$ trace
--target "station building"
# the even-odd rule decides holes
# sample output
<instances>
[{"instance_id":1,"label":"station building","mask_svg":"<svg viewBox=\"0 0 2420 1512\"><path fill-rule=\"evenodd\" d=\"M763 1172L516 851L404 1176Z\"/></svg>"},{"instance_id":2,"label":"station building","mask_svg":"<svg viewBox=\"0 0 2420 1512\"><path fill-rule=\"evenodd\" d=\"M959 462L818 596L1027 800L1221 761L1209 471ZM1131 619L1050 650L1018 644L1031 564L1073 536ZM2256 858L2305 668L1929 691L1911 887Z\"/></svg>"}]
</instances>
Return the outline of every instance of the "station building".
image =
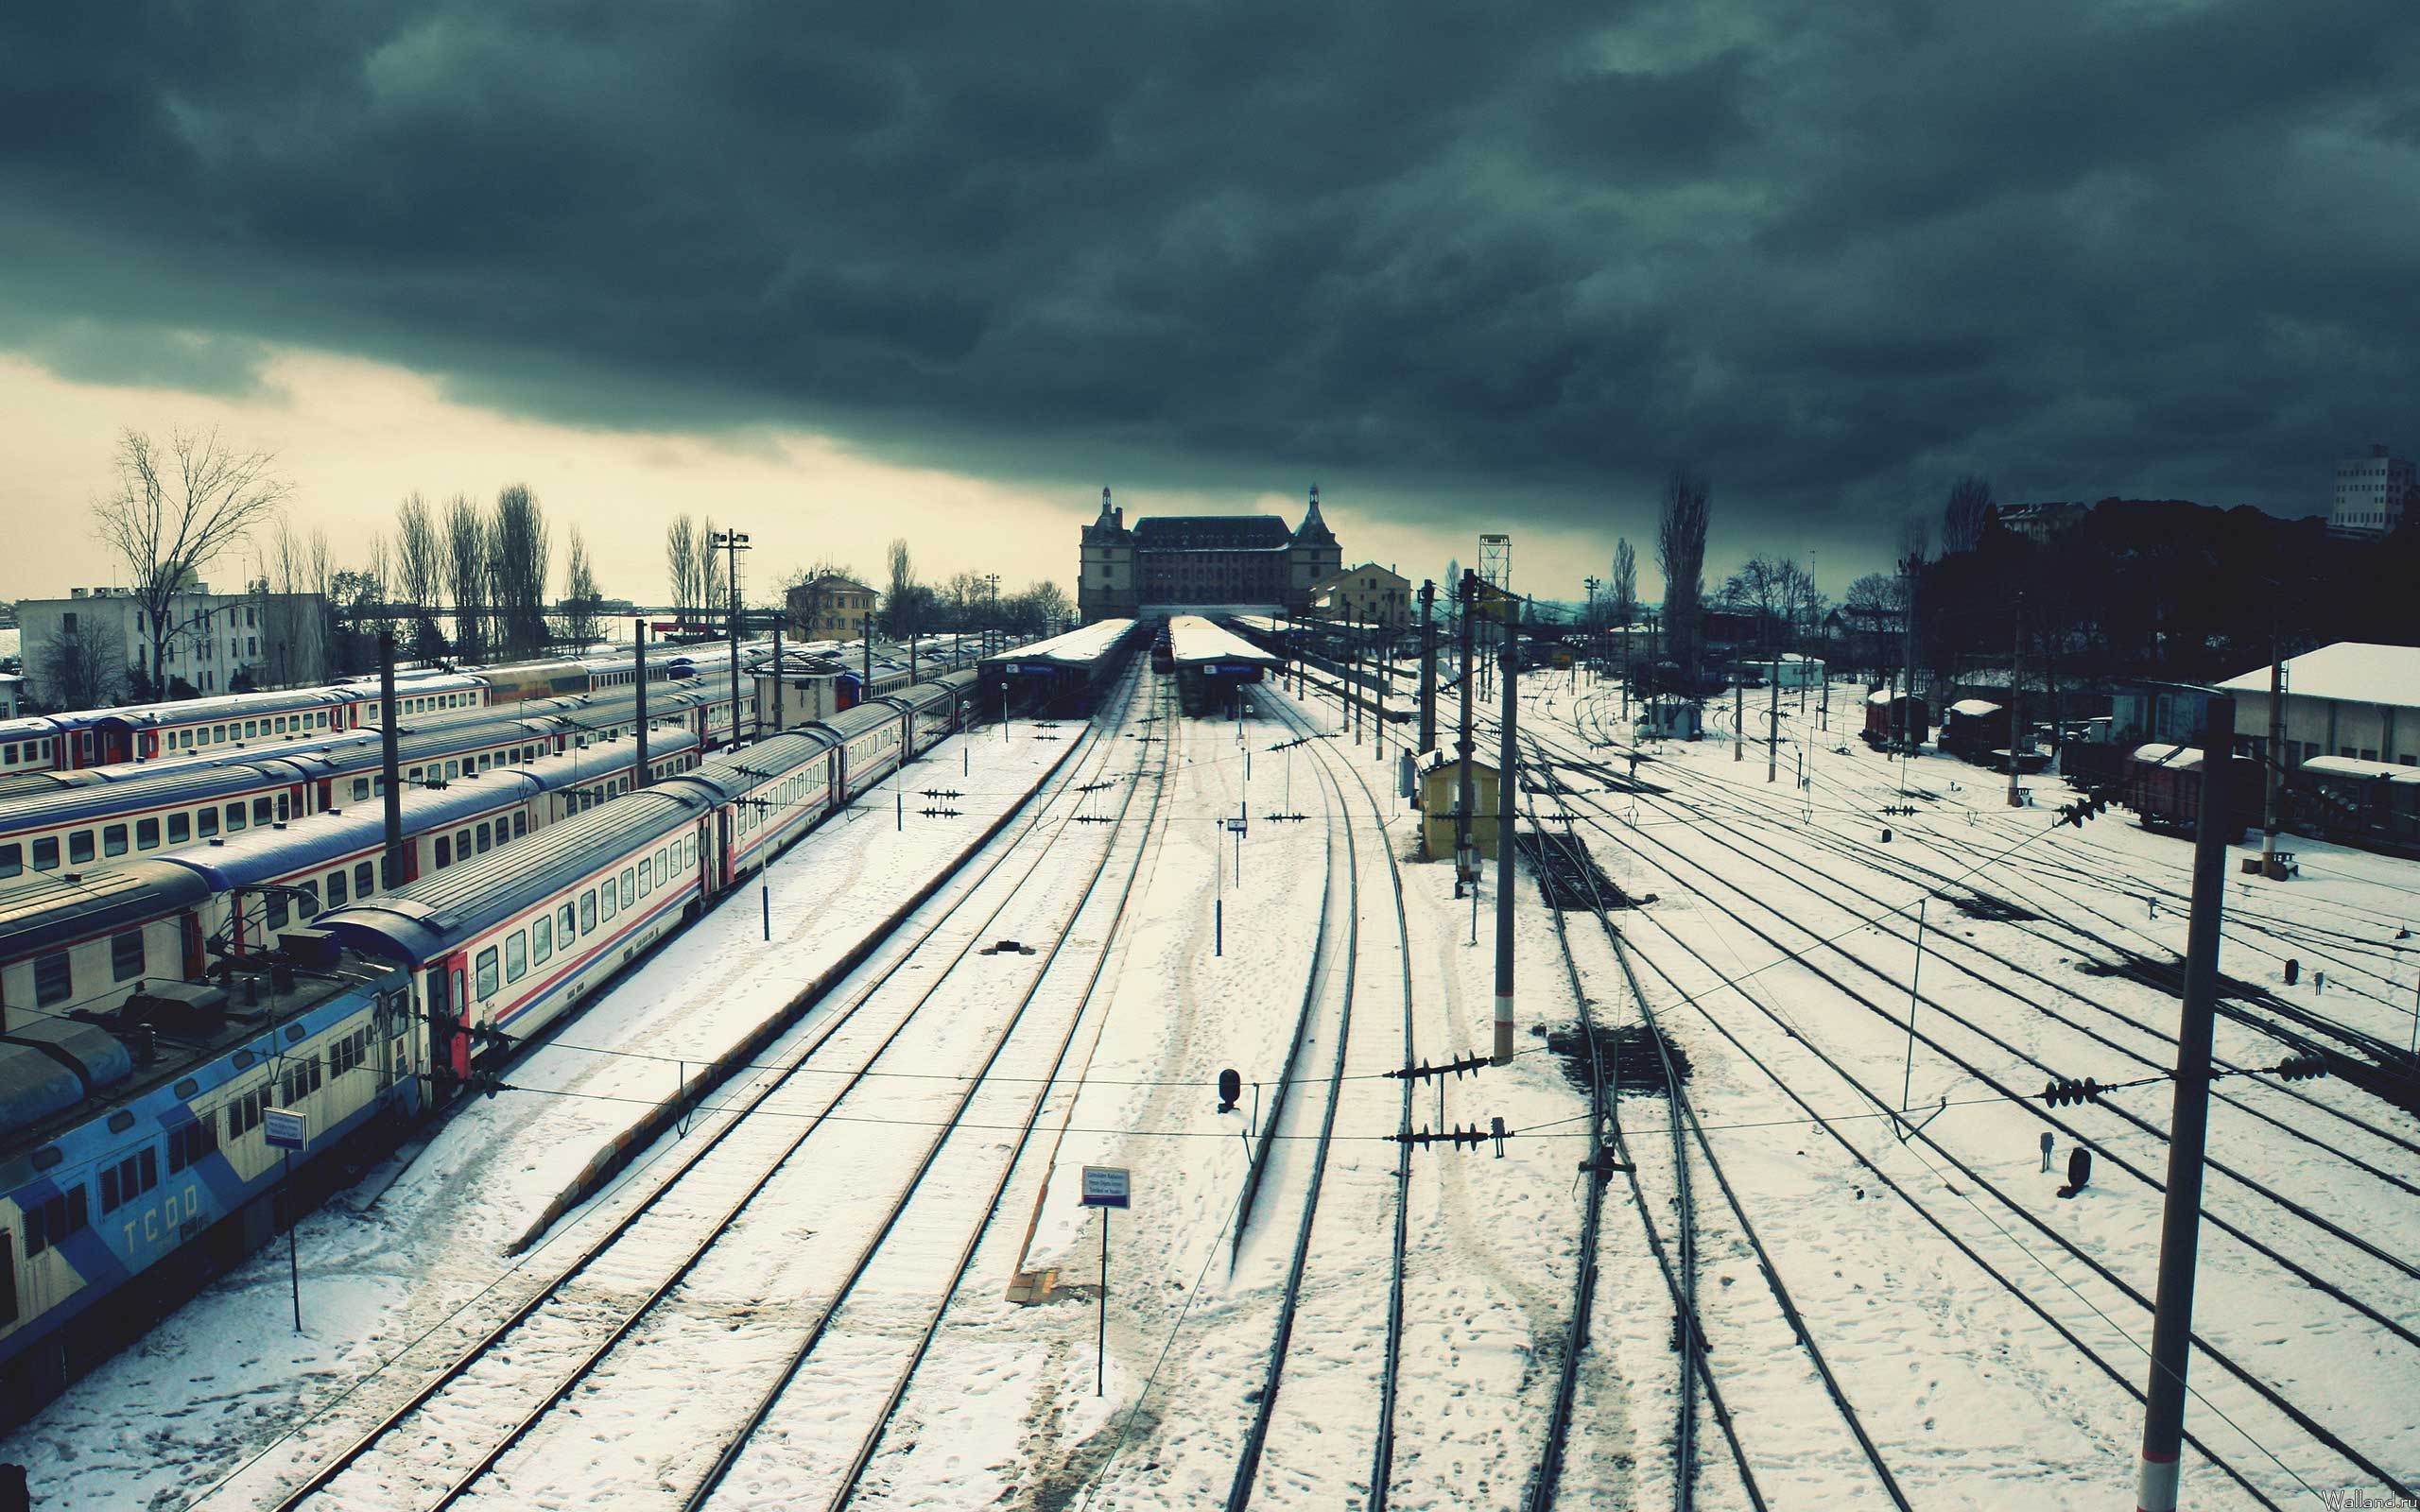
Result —
<instances>
[{"instance_id":1,"label":"station building","mask_svg":"<svg viewBox=\"0 0 2420 1512\"><path fill-rule=\"evenodd\" d=\"M1303 524L1289 529L1280 518L1264 515L1203 515L1140 518L1130 527L1105 487L1098 517L1081 532L1078 599L1082 623L1138 616L1156 609L1188 606L1259 608L1300 615L1308 610L1314 585L1341 570L1341 548L1321 516L1318 490L1314 485Z\"/></svg>"}]
</instances>

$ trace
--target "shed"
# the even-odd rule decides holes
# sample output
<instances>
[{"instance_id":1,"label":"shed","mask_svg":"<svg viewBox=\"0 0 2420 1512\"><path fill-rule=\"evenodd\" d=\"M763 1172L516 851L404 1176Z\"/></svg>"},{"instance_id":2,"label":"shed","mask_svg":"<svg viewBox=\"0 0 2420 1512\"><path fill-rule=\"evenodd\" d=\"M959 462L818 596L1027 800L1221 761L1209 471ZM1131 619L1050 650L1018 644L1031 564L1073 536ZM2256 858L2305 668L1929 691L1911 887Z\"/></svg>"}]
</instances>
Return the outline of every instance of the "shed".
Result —
<instances>
[{"instance_id":1,"label":"shed","mask_svg":"<svg viewBox=\"0 0 2420 1512\"><path fill-rule=\"evenodd\" d=\"M1423 855L1431 858L1450 858L1454 850L1461 766L1460 759L1441 749L1418 757L1418 806L1423 816L1421 826ZM1492 854L1497 843L1499 791L1497 768L1475 757L1471 764L1474 815L1471 823L1472 840L1484 852Z\"/></svg>"}]
</instances>

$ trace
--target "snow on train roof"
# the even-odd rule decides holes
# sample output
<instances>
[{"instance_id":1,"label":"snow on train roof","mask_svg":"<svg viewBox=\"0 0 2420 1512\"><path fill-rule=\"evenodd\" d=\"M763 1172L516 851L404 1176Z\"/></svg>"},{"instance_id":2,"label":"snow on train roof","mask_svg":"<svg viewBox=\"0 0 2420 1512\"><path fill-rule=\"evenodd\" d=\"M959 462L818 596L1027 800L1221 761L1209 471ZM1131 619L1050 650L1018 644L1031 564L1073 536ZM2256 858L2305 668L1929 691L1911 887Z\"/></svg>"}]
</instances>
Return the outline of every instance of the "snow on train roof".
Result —
<instances>
[{"instance_id":1,"label":"snow on train roof","mask_svg":"<svg viewBox=\"0 0 2420 1512\"><path fill-rule=\"evenodd\" d=\"M2131 755L2132 760L2181 771L2200 770L2203 761L2203 751L2197 747L2154 743L2138 746Z\"/></svg>"},{"instance_id":2,"label":"snow on train roof","mask_svg":"<svg viewBox=\"0 0 2420 1512\"><path fill-rule=\"evenodd\" d=\"M256 828L238 836L163 852L161 859L189 868L209 881L216 891L252 885L383 845L383 806L374 801L325 812L284 824ZM402 795L404 832L410 834L479 816L518 803L529 795L531 785L517 768L507 768L493 782L485 773L477 780L453 782L441 788L410 788Z\"/></svg>"},{"instance_id":3,"label":"snow on train roof","mask_svg":"<svg viewBox=\"0 0 2420 1512\"><path fill-rule=\"evenodd\" d=\"M1132 619L1115 618L1105 619L1052 638L1013 648L986 659L985 663L1048 662L1065 665L1090 665L1122 642L1134 626Z\"/></svg>"},{"instance_id":4,"label":"snow on train roof","mask_svg":"<svg viewBox=\"0 0 2420 1512\"><path fill-rule=\"evenodd\" d=\"M2000 712L2002 706L1992 701L1976 698L1958 700L1948 707L1947 713L1967 717L1984 717Z\"/></svg>"},{"instance_id":5,"label":"snow on train roof","mask_svg":"<svg viewBox=\"0 0 2420 1512\"><path fill-rule=\"evenodd\" d=\"M0 887L0 955L13 960L32 949L114 929L153 918L169 908L196 904L207 895L206 885L192 871L151 856L112 863L106 870L81 869L73 884L57 872L37 874Z\"/></svg>"},{"instance_id":6,"label":"snow on train roof","mask_svg":"<svg viewBox=\"0 0 2420 1512\"><path fill-rule=\"evenodd\" d=\"M2361 779L2379 779L2407 783L2420 782L2420 767L2339 756L2317 756L2304 761L2297 769L2304 773Z\"/></svg>"},{"instance_id":7,"label":"snow on train roof","mask_svg":"<svg viewBox=\"0 0 2420 1512\"><path fill-rule=\"evenodd\" d=\"M670 834L683 820L704 810L706 801L695 792L658 786L627 795L529 834L527 838L420 879L402 889L320 915L316 922L353 947L420 967L441 954L448 943L511 916L627 851L641 838Z\"/></svg>"},{"instance_id":8,"label":"snow on train roof","mask_svg":"<svg viewBox=\"0 0 2420 1512\"><path fill-rule=\"evenodd\" d=\"M1170 651L1178 664L1193 664L1216 662L1275 665L1279 659L1243 640L1202 616L1186 614L1175 616L1169 622Z\"/></svg>"}]
</instances>

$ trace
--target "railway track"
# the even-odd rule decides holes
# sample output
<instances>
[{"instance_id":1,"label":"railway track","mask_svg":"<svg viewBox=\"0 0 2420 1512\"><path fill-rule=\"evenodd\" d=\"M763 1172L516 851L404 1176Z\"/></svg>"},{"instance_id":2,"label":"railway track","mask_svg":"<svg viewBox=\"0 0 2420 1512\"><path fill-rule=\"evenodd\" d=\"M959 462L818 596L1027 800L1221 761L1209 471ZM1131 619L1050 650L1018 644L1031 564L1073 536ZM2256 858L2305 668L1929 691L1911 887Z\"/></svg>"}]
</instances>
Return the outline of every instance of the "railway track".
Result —
<instances>
[{"instance_id":1,"label":"railway track","mask_svg":"<svg viewBox=\"0 0 2420 1512\"><path fill-rule=\"evenodd\" d=\"M1104 771L1115 747L1097 722L1085 730L1094 747L1068 766L1020 830L931 921L772 1071L722 1105L719 1124L686 1146L648 1192L610 1222L570 1263L275 1503L280 1509L346 1504L447 1507L483 1489L499 1465L677 1295L819 1131L850 1124L857 1114L837 1111L903 1042L945 979L967 961L1070 832L1068 813L1048 823L1090 761ZM937 940L956 947L949 962L889 1025L861 1016ZM775 1103L808 1071L843 1075L842 1084L804 1115ZM982 1080L978 1071L880 1228L887 1233ZM990 1067L1048 972L1037 971L983 1063ZM863 1037L876 1040L844 1074L816 1057ZM1107 845L1079 901L1090 896L1115 848ZM810 1327L817 1337L846 1293L844 1287ZM1118 697L1121 712L1132 705L1135 684L1130 679ZM1011 859L1030 851L1022 869L1010 870ZM532 1356L557 1366L531 1370ZM1128 784L1129 806L1143 783ZM531 1394L532 1373L546 1383Z\"/></svg>"},{"instance_id":2,"label":"railway track","mask_svg":"<svg viewBox=\"0 0 2420 1512\"><path fill-rule=\"evenodd\" d=\"M1852 1002L1858 1003L1887 1021L1894 1021L1893 1015L1832 974L1812 964L1804 951L1794 954L1768 930L1753 922L1737 909L1720 902L1714 888L1739 892L1744 902L1764 908L1772 908L1711 872L1645 828L1609 825L1600 805L1589 803L1585 806L1598 811L1583 817L1589 826L1634 846L1653 847L1712 885L1696 888L1698 900L1773 947L1780 955L1793 958L1799 968L1823 980ZM1931 1135L1919 1128L1910 1130L1910 1144L1943 1161L1975 1191L1984 1192L2026 1226L2092 1270L2097 1279L2149 1314L2150 1299L2115 1274L2100 1259L2038 1218L2026 1205L2018 1203ZM2197 1337L2195 1342L2217 1366L2246 1387L2267 1406L2358 1470L2377 1479L2380 1485L2398 1484L2366 1456L2207 1341ZM2206 1216L2209 1224L2377 1326L2411 1342L2409 1330L2340 1286L2319 1277L2222 1216L2215 1213ZM1893 1121L1905 1121L1892 1100L1873 1091L1846 1067L1762 1002L1742 990L1740 994L1807 1051L1814 1054L1876 1108L1887 1112ZM2013 1101L2023 1103L2024 1093L2013 1089L1930 1034L1919 1034L1919 1040L1971 1076ZM1646 911L1651 922L1720 983L1729 982L1731 978L1666 927L1652 909ZM2162 1185L2147 1173L2103 1146L2103 1158L2129 1173L2155 1191ZM1950 1237L1979 1264L1986 1263L1932 1214L1911 1200L1926 1219ZM1828 1119L1824 1126L1871 1169L1880 1172ZM2139 1391L2123 1373L2113 1368L2096 1351L2092 1358L2113 1378L2139 1396ZM1814 942L1806 951L1823 950L1845 955L1850 954L1806 930ZM1964 1022L1934 1000L1922 1000L1929 1011L1949 1019ZM2301 1209L2300 1216L2315 1220L2318 1216L2290 1198L2276 1196L2275 1200L2290 1210ZM2253 1488L2241 1472L2214 1455L2210 1456L2249 1490ZM2037 1113L2075 1139L2079 1132L2064 1121ZM1987 1266L2002 1285L2014 1293L2021 1290L2003 1274ZM1773 1079L1810 1113L1814 1113L1777 1074ZM1668 866L1676 882L1687 882L1687 874ZM1732 1038L1718 1018L1708 1013L1708 1022ZM1907 986L1883 973L1876 972L1902 991ZM2005 1052L2026 1058L2013 1047L1996 1040ZM2061 1332L2072 1339L2072 1332L2060 1323ZM1860 969L1873 970L1864 962L1856 962ZM1893 1189L1905 1192L1894 1181ZM1677 982L1671 985L1685 993ZM2265 1494L2255 1491L2266 1503ZM2031 1298L2019 1297L2031 1306Z\"/></svg>"}]
</instances>

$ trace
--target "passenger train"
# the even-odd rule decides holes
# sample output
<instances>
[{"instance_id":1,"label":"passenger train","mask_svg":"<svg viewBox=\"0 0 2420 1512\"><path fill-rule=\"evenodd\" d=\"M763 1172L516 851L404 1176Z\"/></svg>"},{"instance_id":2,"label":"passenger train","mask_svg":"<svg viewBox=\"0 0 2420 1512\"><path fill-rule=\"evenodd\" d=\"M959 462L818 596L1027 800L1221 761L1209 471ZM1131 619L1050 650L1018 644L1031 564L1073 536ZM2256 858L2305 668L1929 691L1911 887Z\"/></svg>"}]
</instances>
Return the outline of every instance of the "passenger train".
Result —
<instances>
[{"instance_id":1,"label":"passenger train","mask_svg":"<svg viewBox=\"0 0 2420 1512\"><path fill-rule=\"evenodd\" d=\"M271 1109L302 1113L310 1134L292 1180L324 1192L519 1042L572 1011L635 955L728 891L786 844L976 716L976 673L963 670L701 762L695 730L649 752L652 784L602 801L624 778L555 782L544 754L474 782L406 796L419 875L392 891L377 886L372 807L349 808L278 831L274 802L246 839L113 861L109 869L17 884L53 899L37 928L77 944L68 988L105 972L107 1011L0 1007L0 1410L19 1418L216 1273L264 1244L293 1210L263 1125ZM177 779L208 787L212 808L254 801L243 765ZM272 885L293 908L284 931L238 897ZM9 977L0 1002L25 1005L39 989ZM491 844L462 843L487 824Z\"/></svg>"}]
</instances>

